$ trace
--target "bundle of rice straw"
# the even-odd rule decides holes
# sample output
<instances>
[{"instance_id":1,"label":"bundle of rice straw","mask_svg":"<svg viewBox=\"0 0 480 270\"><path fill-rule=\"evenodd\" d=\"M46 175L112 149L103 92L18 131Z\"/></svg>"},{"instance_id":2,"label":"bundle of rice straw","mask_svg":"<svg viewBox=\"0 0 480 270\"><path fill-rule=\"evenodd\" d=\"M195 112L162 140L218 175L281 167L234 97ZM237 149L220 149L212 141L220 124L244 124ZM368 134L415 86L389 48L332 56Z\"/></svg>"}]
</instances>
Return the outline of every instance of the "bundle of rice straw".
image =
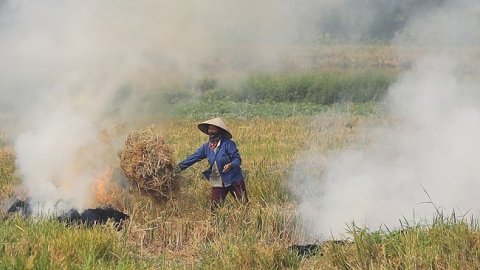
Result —
<instances>
[{"instance_id":1,"label":"bundle of rice straw","mask_svg":"<svg viewBox=\"0 0 480 270\"><path fill-rule=\"evenodd\" d=\"M170 198L173 192L178 190L178 184L180 175L176 165L173 159L173 153L160 134L154 131L153 125L145 129L132 132L127 136L124 149L119 152L120 166L131 185L136 186L140 194L144 193L158 200L162 200Z\"/></svg>"}]
</instances>

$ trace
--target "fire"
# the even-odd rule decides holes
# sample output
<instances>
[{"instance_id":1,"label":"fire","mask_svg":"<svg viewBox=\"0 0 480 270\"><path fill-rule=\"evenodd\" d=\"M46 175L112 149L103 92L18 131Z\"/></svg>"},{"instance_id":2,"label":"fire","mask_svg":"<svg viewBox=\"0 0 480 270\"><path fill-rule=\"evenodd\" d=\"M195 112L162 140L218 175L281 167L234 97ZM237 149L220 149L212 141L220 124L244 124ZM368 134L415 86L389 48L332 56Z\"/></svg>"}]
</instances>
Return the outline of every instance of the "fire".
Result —
<instances>
[{"instance_id":1,"label":"fire","mask_svg":"<svg viewBox=\"0 0 480 270\"><path fill-rule=\"evenodd\" d=\"M111 168L108 166L102 176L95 181L92 186L92 190L96 197L96 204L103 206L113 206L123 212L123 205L118 198L120 194L121 188L118 184L112 182L112 178L113 172Z\"/></svg>"}]
</instances>

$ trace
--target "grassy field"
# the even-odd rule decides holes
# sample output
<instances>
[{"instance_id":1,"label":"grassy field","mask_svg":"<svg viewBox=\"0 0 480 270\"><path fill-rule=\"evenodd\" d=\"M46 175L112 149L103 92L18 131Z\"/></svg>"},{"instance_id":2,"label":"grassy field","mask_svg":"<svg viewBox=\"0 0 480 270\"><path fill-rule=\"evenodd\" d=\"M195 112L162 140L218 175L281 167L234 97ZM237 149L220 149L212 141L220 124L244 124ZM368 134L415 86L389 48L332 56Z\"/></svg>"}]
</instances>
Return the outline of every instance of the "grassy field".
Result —
<instances>
[{"instance_id":1,"label":"grassy field","mask_svg":"<svg viewBox=\"0 0 480 270\"><path fill-rule=\"evenodd\" d=\"M125 188L117 198L131 218L120 232L111 225L100 225L93 228L77 228L67 227L53 219L32 220L15 217L0 222L0 269L262 269L478 269L480 265L480 234L476 225L438 214L430 227L419 224L404 224L400 231L369 231L352 223L347 229L351 235L340 244L328 241L321 245L321 253L309 256L300 256L287 248L293 244L312 243L313 239L305 239L305 228L296 213L296 199L286 186L297 154L310 145L320 154L333 149L359 148L358 141L369 143L368 125L389 125L396 120L382 113L382 108L371 106L350 105L325 108L314 115L300 115L288 117L242 117L224 116L233 134L242 155L250 201L248 205L241 205L229 197L223 207L219 209L215 218L210 214L210 188L201 175L207 163L198 163L184 172L180 192L167 202L159 203L144 197L135 196ZM195 128L199 119L210 115L197 115L181 120L174 118L152 121L161 131L179 161L186 157L205 141L205 136ZM14 195L19 179L14 170L14 152L6 144L0 151L0 201L7 202Z\"/></svg>"},{"instance_id":2,"label":"grassy field","mask_svg":"<svg viewBox=\"0 0 480 270\"><path fill-rule=\"evenodd\" d=\"M248 205L240 205L229 197L223 207L219 209L214 219L210 212L210 187L201 174L207 164L201 162L183 172L180 192L167 202L159 203L145 197L138 197L125 188L116 197L116 201L131 218L120 232L110 224L87 228L66 227L52 218L36 220L13 217L0 222L0 269L294 269L480 269L480 235L478 225L438 213L428 226L420 222L399 224L401 231L372 231L352 223L345 228L350 234L340 242L328 241L321 244L321 251L315 255L301 256L288 249L293 244L313 243L315 239L307 237L306 225L297 214L297 199L288 187L291 171L298 154L305 150L313 151L319 155L331 150L341 150L364 147L374 143L368 127L394 124L398 120L393 118L377 99L367 98L365 103L350 103L308 102L308 92L292 99L288 95L299 84L317 82L319 86L332 79L321 74L344 74L336 79L341 83L350 84L349 74L370 74L384 90L390 77L410 68L415 60L432 51L432 48L407 48L402 53L409 57L399 57L397 49L389 46L361 46L339 45L295 48L283 48L283 62L262 65L255 61L258 56L240 48L224 48L215 59L206 59L203 66L206 75L213 74L192 83L176 80L177 85L166 85L174 94L185 87L185 95L171 97L174 104L168 107L158 102L165 98L163 89L150 93L154 98L146 98L145 107L149 107L148 100L152 100L151 114L156 117L140 119L136 125L144 127L155 124L171 147L178 163L201 145L207 138L195 128L198 122L216 116L222 116L227 122L242 155L250 201ZM8 130L2 130L0 141L0 212L8 208L21 191L19 177L15 171L15 153L8 138ZM467 49L476 58L460 58L460 69L477 70L478 48ZM258 90L264 100L253 100L239 94L236 101L233 94L222 90L241 88L245 85L249 86L239 90L240 94ZM228 100L221 102L214 99L219 93L233 95L219 97ZM279 97L273 96L279 88L285 95ZM263 76L258 70L267 70L272 73ZM112 161L117 158L116 153L110 153ZM248 73L252 81L244 83ZM200 96L191 98L192 90ZM122 177L114 173L115 182ZM318 176L323 174L322 168L318 168ZM351 85L352 92L356 92L356 85Z\"/></svg>"}]
</instances>

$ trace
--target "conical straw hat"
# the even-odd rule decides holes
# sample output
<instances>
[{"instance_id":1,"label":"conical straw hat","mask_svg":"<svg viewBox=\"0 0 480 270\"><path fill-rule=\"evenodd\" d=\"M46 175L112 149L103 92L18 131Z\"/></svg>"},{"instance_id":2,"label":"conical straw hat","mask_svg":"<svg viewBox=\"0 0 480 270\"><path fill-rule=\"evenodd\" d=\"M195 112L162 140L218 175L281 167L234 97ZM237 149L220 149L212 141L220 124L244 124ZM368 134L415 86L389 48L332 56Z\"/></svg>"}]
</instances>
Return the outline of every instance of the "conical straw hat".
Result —
<instances>
[{"instance_id":1,"label":"conical straw hat","mask_svg":"<svg viewBox=\"0 0 480 270\"><path fill-rule=\"evenodd\" d=\"M227 127L224 121L219 117L213 119L211 119L198 124L198 128L204 133L208 135L208 127L209 125L213 125L223 130L224 131L222 135L225 138L230 139L232 138L232 134L231 133Z\"/></svg>"}]
</instances>

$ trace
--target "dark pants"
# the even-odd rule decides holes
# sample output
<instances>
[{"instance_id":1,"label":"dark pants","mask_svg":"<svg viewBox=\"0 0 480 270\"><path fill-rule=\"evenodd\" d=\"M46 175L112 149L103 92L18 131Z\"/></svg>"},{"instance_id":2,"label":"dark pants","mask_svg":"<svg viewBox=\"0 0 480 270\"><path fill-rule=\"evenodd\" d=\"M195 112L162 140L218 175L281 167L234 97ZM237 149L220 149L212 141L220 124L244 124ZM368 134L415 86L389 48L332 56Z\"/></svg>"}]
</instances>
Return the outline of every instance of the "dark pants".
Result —
<instances>
[{"instance_id":1,"label":"dark pants","mask_svg":"<svg viewBox=\"0 0 480 270\"><path fill-rule=\"evenodd\" d=\"M219 206L220 203L225 199L229 192L233 195L236 200L241 202L243 203L247 203L248 201L247 193L245 185L245 181L242 179L231 184L230 186L226 187L212 187L212 198L211 196L212 209L215 207Z\"/></svg>"}]
</instances>

